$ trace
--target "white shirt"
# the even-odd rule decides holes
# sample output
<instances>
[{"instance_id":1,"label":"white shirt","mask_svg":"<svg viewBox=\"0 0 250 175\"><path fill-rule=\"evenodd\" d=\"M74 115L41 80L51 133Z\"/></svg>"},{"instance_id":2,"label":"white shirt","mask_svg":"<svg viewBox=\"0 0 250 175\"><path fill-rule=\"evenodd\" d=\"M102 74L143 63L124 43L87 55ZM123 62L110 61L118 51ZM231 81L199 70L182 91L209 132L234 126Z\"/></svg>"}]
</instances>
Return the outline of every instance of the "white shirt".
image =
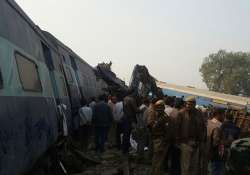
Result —
<instances>
[{"instance_id":1,"label":"white shirt","mask_svg":"<svg viewBox=\"0 0 250 175\"><path fill-rule=\"evenodd\" d=\"M85 106L79 109L80 122L80 126L88 124L90 124L92 120L92 108Z\"/></svg>"},{"instance_id":2,"label":"white shirt","mask_svg":"<svg viewBox=\"0 0 250 175\"><path fill-rule=\"evenodd\" d=\"M173 108L167 105L165 105L165 112L169 117L172 112L173 110Z\"/></svg>"},{"instance_id":3,"label":"white shirt","mask_svg":"<svg viewBox=\"0 0 250 175\"><path fill-rule=\"evenodd\" d=\"M118 122L119 121L120 121L124 114L123 109L123 102L119 102L115 104L113 110L114 108L113 112L114 120Z\"/></svg>"},{"instance_id":4,"label":"white shirt","mask_svg":"<svg viewBox=\"0 0 250 175\"><path fill-rule=\"evenodd\" d=\"M144 104L142 104L139 108L141 112L136 115L137 121L137 127L140 128L145 128L146 126L146 121L144 115L144 113L148 107Z\"/></svg>"}]
</instances>

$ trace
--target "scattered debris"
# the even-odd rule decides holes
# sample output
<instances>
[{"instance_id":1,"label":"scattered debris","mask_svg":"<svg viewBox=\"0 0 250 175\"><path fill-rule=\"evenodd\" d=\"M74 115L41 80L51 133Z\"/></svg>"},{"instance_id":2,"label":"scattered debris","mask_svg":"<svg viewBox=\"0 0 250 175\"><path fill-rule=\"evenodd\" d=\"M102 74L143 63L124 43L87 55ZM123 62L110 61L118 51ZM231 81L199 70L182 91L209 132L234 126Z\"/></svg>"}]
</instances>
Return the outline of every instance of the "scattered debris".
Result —
<instances>
[{"instance_id":1,"label":"scattered debris","mask_svg":"<svg viewBox=\"0 0 250 175\"><path fill-rule=\"evenodd\" d=\"M101 164L101 161L97 159L95 159L95 158L88 155L78 150L73 150L73 151L80 159L86 163Z\"/></svg>"},{"instance_id":2,"label":"scattered debris","mask_svg":"<svg viewBox=\"0 0 250 175\"><path fill-rule=\"evenodd\" d=\"M47 156L43 159L33 171L29 175L149 175L151 166L150 164L146 164L145 161L138 162L137 157L135 152L126 156L122 155L121 151L114 149L107 149L101 156L97 156L93 150L88 150L87 152L83 152L74 146L77 143L68 140L67 142L61 143L57 145L57 147L48 152Z\"/></svg>"},{"instance_id":3,"label":"scattered debris","mask_svg":"<svg viewBox=\"0 0 250 175\"><path fill-rule=\"evenodd\" d=\"M64 166L62 162L60 160L59 162L61 169L62 167L63 173L67 175L68 174L67 171Z\"/></svg>"}]
</instances>

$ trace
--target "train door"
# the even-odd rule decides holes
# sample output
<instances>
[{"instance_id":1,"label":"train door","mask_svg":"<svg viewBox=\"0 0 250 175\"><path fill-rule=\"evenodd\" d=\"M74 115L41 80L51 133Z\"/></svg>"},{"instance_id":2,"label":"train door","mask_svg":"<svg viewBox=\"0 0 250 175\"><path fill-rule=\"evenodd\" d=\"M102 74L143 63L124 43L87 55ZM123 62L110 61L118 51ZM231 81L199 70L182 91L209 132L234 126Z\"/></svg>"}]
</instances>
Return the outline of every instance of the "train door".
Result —
<instances>
[{"instance_id":1,"label":"train door","mask_svg":"<svg viewBox=\"0 0 250 175\"><path fill-rule=\"evenodd\" d=\"M42 42L41 44L42 44L43 53L45 58L45 62L49 70L49 74L51 79L52 86L55 98L58 98L59 96L58 87L57 85L55 76L54 71L55 67L54 69L54 64L52 58L51 52L49 48Z\"/></svg>"},{"instance_id":2,"label":"train door","mask_svg":"<svg viewBox=\"0 0 250 175\"><path fill-rule=\"evenodd\" d=\"M76 79L73 73L74 72L70 66L66 64L62 64L63 71L65 76L66 82L67 87L70 100L71 104L71 108L72 116L76 116L78 112L78 110L80 106L80 102L81 98L80 92L76 82Z\"/></svg>"},{"instance_id":3,"label":"train door","mask_svg":"<svg viewBox=\"0 0 250 175\"><path fill-rule=\"evenodd\" d=\"M80 79L78 73L78 68L74 57L70 56L71 65L74 71L75 76L77 81L78 86L81 97L82 98L85 96L82 94L84 94L82 90L81 85Z\"/></svg>"}]
</instances>

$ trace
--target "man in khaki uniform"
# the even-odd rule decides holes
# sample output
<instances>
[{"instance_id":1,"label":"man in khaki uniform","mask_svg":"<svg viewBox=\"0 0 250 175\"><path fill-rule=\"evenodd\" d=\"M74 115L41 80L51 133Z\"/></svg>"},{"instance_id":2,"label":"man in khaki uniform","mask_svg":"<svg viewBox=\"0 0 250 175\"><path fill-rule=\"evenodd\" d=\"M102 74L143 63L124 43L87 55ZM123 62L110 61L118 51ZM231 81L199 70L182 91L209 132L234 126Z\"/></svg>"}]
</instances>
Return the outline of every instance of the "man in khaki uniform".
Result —
<instances>
[{"instance_id":1,"label":"man in khaki uniform","mask_svg":"<svg viewBox=\"0 0 250 175\"><path fill-rule=\"evenodd\" d=\"M152 162L153 154L153 148L152 135L151 126L150 126L152 123L152 119L156 118L153 116L157 114L156 113L154 109L154 104L160 99L156 98L154 99L152 99L148 108L145 110L144 115L144 120L145 120L147 124L148 136L148 147L149 151L148 149L147 161Z\"/></svg>"},{"instance_id":2,"label":"man in khaki uniform","mask_svg":"<svg viewBox=\"0 0 250 175\"><path fill-rule=\"evenodd\" d=\"M179 114L178 115L178 123L177 121L178 127L178 134L177 138L180 145L181 155L181 174L184 175L200 175L199 170L199 146L203 139L204 131L205 124L204 123L203 117L201 112L195 108L196 102L195 97L191 96L186 99L186 105L184 109L180 110Z\"/></svg>"},{"instance_id":3,"label":"man in khaki uniform","mask_svg":"<svg viewBox=\"0 0 250 175\"><path fill-rule=\"evenodd\" d=\"M223 150L224 148L222 138L222 133L221 126L224 119L224 110L219 108L215 108L214 113L214 117L210 120L208 120L207 133L207 145L208 157L210 158L211 166L211 175L219 175L223 174L224 163L223 160L224 156L224 152ZM222 150L220 149L223 148Z\"/></svg>"},{"instance_id":4,"label":"man in khaki uniform","mask_svg":"<svg viewBox=\"0 0 250 175\"><path fill-rule=\"evenodd\" d=\"M171 129L172 123L169 117L164 111L165 107L164 100L160 100L155 103L154 107L155 113L150 115L149 116L148 124L151 129L152 134L153 146L153 150L152 171L152 175L161 175L165 158L168 151L168 150L172 136L173 135Z\"/></svg>"}]
</instances>

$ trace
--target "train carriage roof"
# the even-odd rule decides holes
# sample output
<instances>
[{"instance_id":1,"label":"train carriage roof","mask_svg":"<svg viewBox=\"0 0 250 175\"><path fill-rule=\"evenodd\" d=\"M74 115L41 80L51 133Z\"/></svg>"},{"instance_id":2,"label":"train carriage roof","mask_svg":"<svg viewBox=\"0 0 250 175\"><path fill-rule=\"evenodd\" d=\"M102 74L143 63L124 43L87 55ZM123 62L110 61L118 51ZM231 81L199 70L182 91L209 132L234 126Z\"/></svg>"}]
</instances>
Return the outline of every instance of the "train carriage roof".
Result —
<instances>
[{"instance_id":1,"label":"train carriage roof","mask_svg":"<svg viewBox=\"0 0 250 175\"><path fill-rule=\"evenodd\" d=\"M74 57L80 60L80 61L88 66L94 71L94 70L93 66L90 65L74 52L74 51L64 44L53 35L50 33L46 31L41 30L38 25L35 24L29 17L14 0L6 0L7 3L22 17L37 34L41 39L44 42L52 49L56 51L58 51L58 45L69 53Z\"/></svg>"},{"instance_id":2,"label":"train carriage roof","mask_svg":"<svg viewBox=\"0 0 250 175\"><path fill-rule=\"evenodd\" d=\"M157 86L163 89L168 89L185 93L203 97L210 98L216 100L218 100L233 104L235 104L245 106L249 106L250 104L250 98L233 95L220 93L212 91L202 89L192 88L194 87L181 86L167 83L158 81L157 84Z\"/></svg>"},{"instance_id":3,"label":"train carriage roof","mask_svg":"<svg viewBox=\"0 0 250 175\"><path fill-rule=\"evenodd\" d=\"M6 1L10 7L18 13L22 19L26 20L25 21L41 39L41 40L46 43L45 44L49 45L52 49L56 50L56 48L53 44L43 33L43 32L38 25L35 24L32 20L22 9L15 1L16 0L6 0Z\"/></svg>"},{"instance_id":4,"label":"train carriage roof","mask_svg":"<svg viewBox=\"0 0 250 175\"><path fill-rule=\"evenodd\" d=\"M71 56L79 60L83 63L90 67L93 71L94 68L84 60L71 49L63 43L53 35L50 33L46 31L43 31L43 34L57 47L59 46L65 50L69 53L70 53Z\"/></svg>"}]
</instances>

